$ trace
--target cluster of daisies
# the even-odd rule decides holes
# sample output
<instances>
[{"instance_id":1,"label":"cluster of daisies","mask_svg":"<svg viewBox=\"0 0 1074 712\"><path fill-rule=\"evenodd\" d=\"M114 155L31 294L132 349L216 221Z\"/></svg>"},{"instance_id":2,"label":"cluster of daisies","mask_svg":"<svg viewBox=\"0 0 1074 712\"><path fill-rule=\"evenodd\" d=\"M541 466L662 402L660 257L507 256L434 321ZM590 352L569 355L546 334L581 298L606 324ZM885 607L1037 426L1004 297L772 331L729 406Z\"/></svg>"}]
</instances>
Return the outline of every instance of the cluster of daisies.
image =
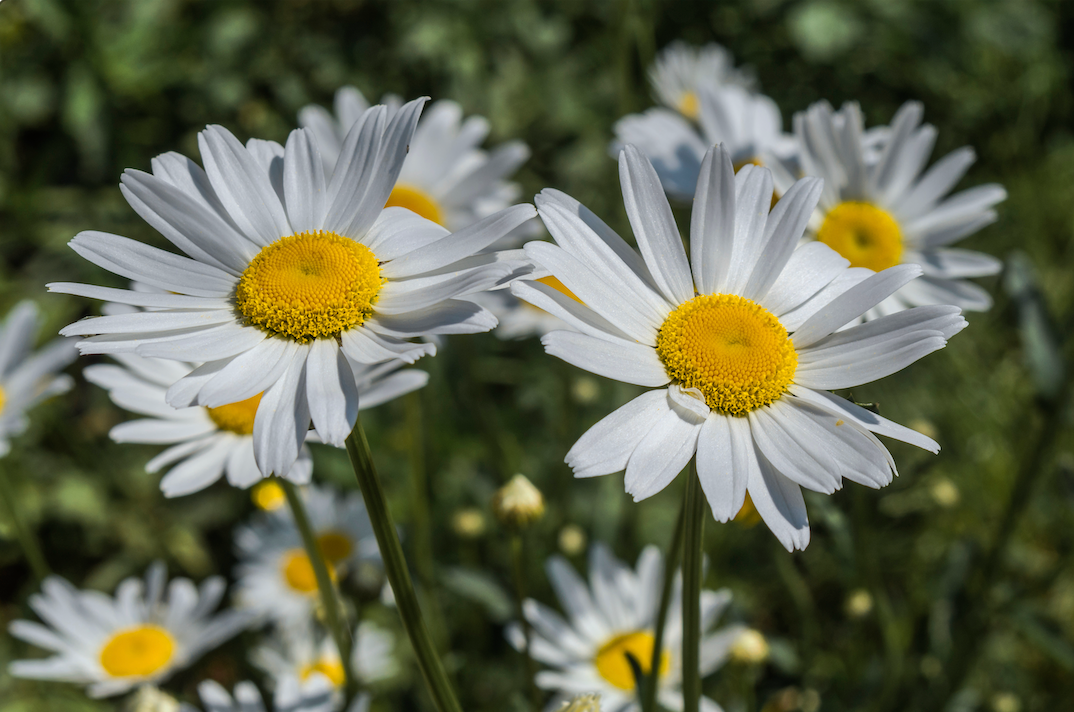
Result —
<instances>
[{"instance_id":1,"label":"cluster of daisies","mask_svg":"<svg viewBox=\"0 0 1074 712\"><path fill-rule=\"evenodd\" d=\"M0 334L0 449L23 428L28 407L71 386L59 373L79 352L110 357L83 370L120 407L139 416L112 429L114 440L167 446L146 465L168 497L194 494L220 480L252 491L263 511L236 531L237 568L233 607L214 614L226 590L222 579L167 581L162 567L123 582L111 598L50 577L29 604L47 625L17 620L9 631L55 656L14 663L13 675L78 682L98 697L161 681L243 629L272 626L252 660L267 674L277 710L340 710L350 674L363 685L395 674L391 634L367 622L352 630L353 655L345 661L322 624L316 572L281 487L300 486L319 552L337 586L354 600L387 601L375 539L361 497L314 486L309 445L344 447L360 411L423 387L429 376L408 366L445 345L444 336L491 331L507 339L540 335L547 352L584 370L647 389L591 427L565 455L577 478L625 472L625 489L637 502L665 489L691 461L714 518L722 523L751 507L789 551L807 546L810 532L802 489L832 494L845 479L877 489L891 482L897 466L878 435L938 452L934 441L832 392L887 377L939 348L967 325L962 312L989 308L989 294L968 279L993 274L1002 266L990 256L950 246L994 221L1004 188L989 184L950 194L975 159L967 147L928 165L936 133L911 101L886 125L866 129L859 106L818 103L795 115L788 134L778 108L722 48L671 45L650 72L659 107L619 120L612 143L632 241L570 196L549 187L525 204L510 177L529 155L520 141L482 150L490 125L448 101L386 99L372 107L354 87L339 90L333 111L307 106L285 143L239 139L219 125L199 134L200 162L174 152L155 157L150 172L127 170L119 187L133 209L172 244L171 251L96 230L79 233L69 244L80 256L129 282L126 288L52 282L48 290L105 301L101 314L63 328L65 338L29 356L37 322L32 304L16 307ZM558 699L597 692L610 712L637 708L637 670L657 678L660 705L681 709L681 583L672 593L661 651L655 649L664 561L649 547L631 569L598 543L591 552L588 584L561 558L548 561L548 575L567 617L532 599L523 605L524 624L507 628L508 641L547 667L535 680ZM713 630L730 594L706 591L701 594L702 674L716 670L744 633L740 625ZM259 691L248 682L228 691L209 681L198 689L207 710L263 709ZM677 226L671 201L690 205L689 226Z\"/></svg>"}]
</instances>

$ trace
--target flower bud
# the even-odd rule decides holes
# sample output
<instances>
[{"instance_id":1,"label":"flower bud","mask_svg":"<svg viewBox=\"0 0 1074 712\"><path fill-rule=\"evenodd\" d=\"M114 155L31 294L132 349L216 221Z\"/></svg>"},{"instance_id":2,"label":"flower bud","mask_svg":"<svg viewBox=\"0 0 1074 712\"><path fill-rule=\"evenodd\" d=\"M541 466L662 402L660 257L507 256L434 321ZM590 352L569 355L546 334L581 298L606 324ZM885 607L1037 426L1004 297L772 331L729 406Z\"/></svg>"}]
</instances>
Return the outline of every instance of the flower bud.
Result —
<instances>
[{"instance_id":1,"label":"flower bud","mask_svg":"<svg viewBox=\"0 0 1074 712\"><path fill-rule=\"evenodd\" d=\"M176 699L152 685L144 685L132 697L128 703L127 710L131 712L179 712L180 704Z\"/></svg>"},{"instance_id":2,"label":"flower bud","mask_svg":"<svg viewBox=\"0 0 1074 712\"><path fill-rule=\"evenodd\" d=\"M523 474L516 474L510 481L495 494L492 501L492 508L495 515L504 525L518 528L524 528L544 515L544 500L540 491Z\"/></svg>"},{"instance_id":3,"label":"flower bud","mask_svg":"<svg viewBox=\"0 0 1074 712\"><path fill-rule=\"evenodd\" d=\"M458 510L453 514L452 521L452 529L458 536L464 539L475 539L480 537L485 533L486 527L486 523L485 516L480 509L470 507Z\"/></svg>"},{"instance_id":4,"label":"flower bud","mask_svg":"<svg viewBox=\"0 0 1074 712\"><path fill-rule=\"evenodd\" d=\"M735 661L754 664L763 662L769 657L769 646L763 634L754 629L747 629L740 634L731 647L730 655Z\"/></svg>"},{"instance_id":5,"label":"flower bud","mask_svg":"<svg viewBox=\"0 0 1074 712\"><path fill-rule=\"evenodd\" d=\"M562 704L557 712L600 712L601 708L600 701L600 695L595 693L578 694Z\"/></svg>"}]
</instances>

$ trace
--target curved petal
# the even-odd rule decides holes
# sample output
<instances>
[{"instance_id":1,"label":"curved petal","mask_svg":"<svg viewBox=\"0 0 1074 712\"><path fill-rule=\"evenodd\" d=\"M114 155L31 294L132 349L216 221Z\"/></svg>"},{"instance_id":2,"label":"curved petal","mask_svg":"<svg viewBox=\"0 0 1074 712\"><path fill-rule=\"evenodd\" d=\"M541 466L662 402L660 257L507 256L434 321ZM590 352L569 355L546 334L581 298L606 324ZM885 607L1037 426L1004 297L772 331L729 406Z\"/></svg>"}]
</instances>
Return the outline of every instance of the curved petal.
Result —
<instances>
[{"instance_id":1,"label":"curved petal","mask_svg":"<svg viewBox=\"0 0 1074 712\"><path fill-rule=\"evenodd\" d=\"M584 334L565 331L556 331L545 335L541 339L547 353L590 372L620 381L643 386L663 386L670 380L654 348L641 344L624 341L613 342L588 336Z\"/></svg>"}]
</instances>

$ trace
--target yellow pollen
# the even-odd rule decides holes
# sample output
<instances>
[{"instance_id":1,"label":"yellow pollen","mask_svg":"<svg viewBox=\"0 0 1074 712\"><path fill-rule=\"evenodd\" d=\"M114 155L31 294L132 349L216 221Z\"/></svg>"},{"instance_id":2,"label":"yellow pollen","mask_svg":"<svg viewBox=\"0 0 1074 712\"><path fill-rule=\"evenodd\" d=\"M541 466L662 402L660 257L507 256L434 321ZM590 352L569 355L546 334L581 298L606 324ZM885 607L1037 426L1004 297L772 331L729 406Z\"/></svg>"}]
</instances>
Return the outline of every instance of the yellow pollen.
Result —
<instances>
[{"instance_id":1,"label":"yellow pollen","mask_svg":"<svg viewBox=\"0 0 1074 712\"><path fill-rule=\"evenodd\" d=\"M371 250L355 241L328 231L313 231L282 237L264 248L255 256L241 276L235 295L236 307L247 323L274 334L302 343L318 338L334 337L343 331L362 324L371 314L374 301L384 283L376 257Z\"/></svg>"},{"instance_id":2,"label":"yellow pollen","mask_svg":"<svg viewBox=\"0 0 1074 712\"><path fill-rule=\"evenodd\" d=\"M851 201L841 203L829 211L816 238L850 261L852 267L863 267L877 271L899 264L903 248L900 226L888 212L874 205L864 202Z\"/></svg>"},{"instance_id":3,"label":"yellow pollen","mask_svg":"<svg viewBox=\"0 0 1074 712\"><path fill-rule=\"evenodd\" d=\"M345 681L345 674L343 666L338 660L322 659L315 663L306 665L301 669L300 676L303 681L307 679L314 673L320 673L326 676L334 686L341 687Z\"/></svg>"},{"instance_id":4,"label":"yellow pollen","mask_svg":"<svg viewBox=\"0 0 1074 712\"><path fill-rule=\"evenodd\" d=\"M635 676L627 655L629 653L637 662L643 674L648 674L651 670L651 663L655 641L653 635L646 631L637 631L629 633L617 635L600 647L594 660L598 672L608 683L620 689L635 690ZM670 665L670 660L666 651L661 651L659 666L659 676L666 675Z\"/></svg>"},{"instance_id":5,"label":"yellow pollen","mask_svg":"<svg viewBox=\"0 0 1074 712\"><path fill-rule=\"evenodd\" d=\"M206 409L210 417L219 429L242 435L252 435L256 413L262 394L258 394L250 398L239 402Z\"/></svg>"},{"instance_id":6,"label":"yellow pollen","mask_svg":"<svg viewBox=\"0 0 1074 712\"><path fill-rule=\"evenodd\" d=\"M115 678L150 676L165 667L172 659L175 649L175 642L169 632L157 626L145 625L118 632L105 643L100 652L100 664L107 674Z\"/></svg>"},{"instance_id":7,"label":"yellow pollen","mask_svg":"<svg viewBox=\"0 0 1074 712\"><path fill-rule=\"evenodd\" d=\"M669 315L658 333L657 352L671 380L682 387L699 389L711 409L730 415L742 416L779 398L791 382L797 368L797 356L790 338L778 319L760 305L737 295L700 295L681 305Z\"/></svg>"},{"instance_id":8,"label":"yellow pollen","mask_svg":"<svg viewBox=\"0 0 1074 712\"><path fill-rule=\"evenodd\" d=\"M311 594L317 592L317 585L316 576L311 563L305 551L298 549L293 549L285 555L282 571L285 580L289 587L300 593ZM330 562L327 566L330 577L335 581L335 570Z\"/></svg>"},{"instance_id":9,"label":"yellow pollen","mask_svg":"<svg viewBox=\"0 0 1074 712\"><path fill-rule=\"evenodd\" d=\"M265 511L274 511L282 507L286 501L286 497L281 487L277 482L270 480L265 480L255 486L251 494L251 498L256 506Z\"/></svg>"},{"instance_id":10,"label":"yellow pollen","mask_svg":"<svg viewBox=\"0 0 1074 712\"><path fill-rule=\"evenodd\" d=\"M397 184L391 193L385 207L400 207L405 208L433 222L444 225L443 217L440 207L434 199L421 189L405 184Z\"/></svg>"},{"instance_id":11,"label":"yellow pollen","mask_svg":"<svg viewBox=\"0 0 1074 712\"><path fill-rule=\"evenodd\" d=\"M342 533L335 531L329 531L317 537L317 542L320 550L325 558L332 564L338 564L348 558L353 550L353 546L349 537Z\"/></svg>"},{"instance_id":12,"label":"yellow pollen","mask_svg":"<svg viewBox=\"0 0 1074 712\"><path fill-rule=\"evenodd\" d=\"M690 119L696 120L699 115L699 102L697 94L692 91L687 91L682 94L676 107L679 112Z\"/></svg>"}]
</instances>

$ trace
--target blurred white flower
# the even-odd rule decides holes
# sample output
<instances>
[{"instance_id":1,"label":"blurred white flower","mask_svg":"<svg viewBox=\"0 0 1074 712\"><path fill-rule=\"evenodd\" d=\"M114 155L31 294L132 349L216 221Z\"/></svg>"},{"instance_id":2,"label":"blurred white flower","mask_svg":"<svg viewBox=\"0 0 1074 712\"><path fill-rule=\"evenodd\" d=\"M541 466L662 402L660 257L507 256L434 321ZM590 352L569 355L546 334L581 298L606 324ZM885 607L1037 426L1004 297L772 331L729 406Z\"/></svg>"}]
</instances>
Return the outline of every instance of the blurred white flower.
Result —
<instances>
[{"instance_id":1,"label":"blurred white flower","mask_svg":"<svg viewBox=\"0 0 1074 712\"><path fill-rule=\"evenodd\" d=\"M292 677L305 681L318 675L326 677L336 689L342 688L345 682L345 672L336 645L328 632L308 621L301 624L278 628L270 638L251 652L251 662L277 682ZM370 621L362 621L354 632L350 667L360 684L364 685L390 678L398 674L400 667L393 653L395 640L393 635Z\"/></svg>"},{"instance_id":2,"label":"blurred white flower","mask_svg":"<svg viewBox=\"0 0 1074 712\"><path fill-rule=\"evenodd\" d=\"M276 681L271 712L337 712L342 706L341 696L324 676L316 675L304 680L291 676ZM206 712L267 712L261 693L253 683L247 681L236 683L233 696L219 684L210 679L198 684L198 693ZM347 712L368 712L370 700L368 695L360 694L349 708ZM198 712L197 708L190 705L184 705L181 712Z\"/></svg>"},{"instance_id":3,"label":"blurred white flower","mask_svg":"<svg viewBox=\"0 0 1074 712\"><path fill-rule=\"evenodd\" d=\"M734 58L727 49L716 43L709 43L702 47L694 47L682 41L674 41L661 50L648 72L650 82L656 98L659 102L692 120L697 120L700 107L698 92L703 88L715 88L731 85L751 90L756 82L750 73L734 67Z\"/></svg>"}]
</instances>

